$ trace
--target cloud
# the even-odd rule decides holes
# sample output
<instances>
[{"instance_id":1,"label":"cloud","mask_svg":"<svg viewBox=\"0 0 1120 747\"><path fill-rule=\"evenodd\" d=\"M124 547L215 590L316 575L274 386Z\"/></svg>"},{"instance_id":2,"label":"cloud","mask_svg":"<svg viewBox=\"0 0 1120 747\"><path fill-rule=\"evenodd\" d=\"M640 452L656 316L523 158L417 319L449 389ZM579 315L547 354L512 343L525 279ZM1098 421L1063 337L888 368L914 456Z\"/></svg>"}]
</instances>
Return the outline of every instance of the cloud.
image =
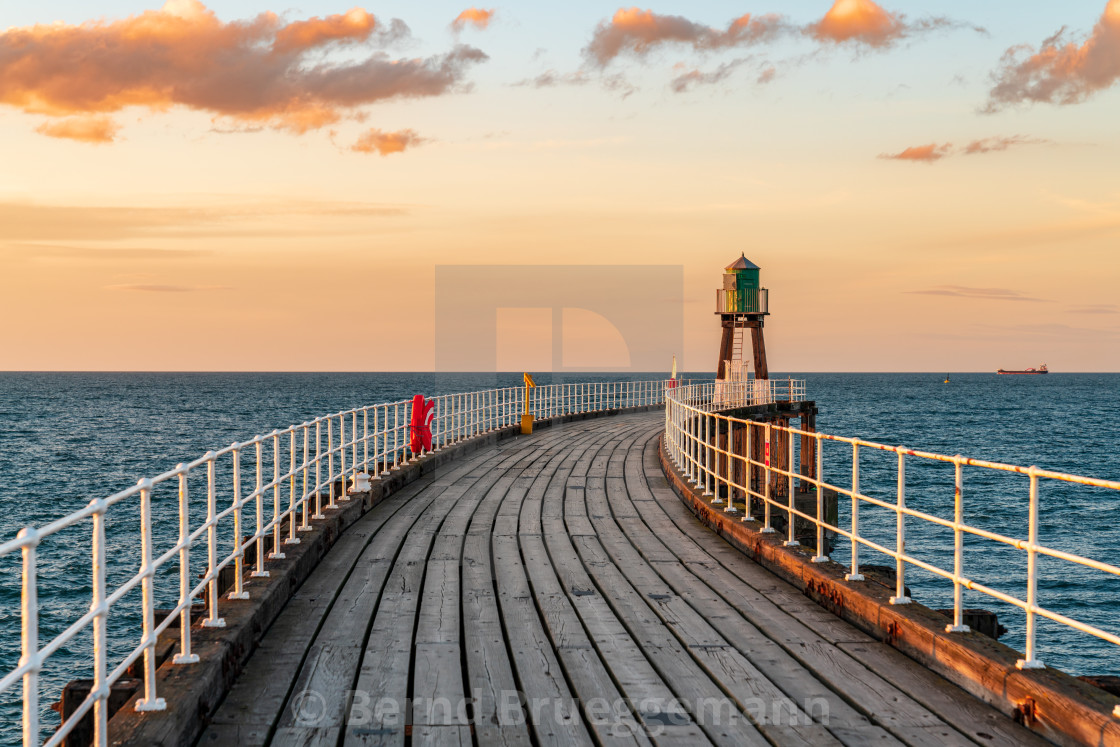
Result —
<instances>
[{"instance_id":1,"label":"cloud","mask_svg":"<svg viewBox=\"0 0 1120 747\"><path fill-rule=\"evenodd\" d=\"M989 94L989 100L983 111L992 113L1008 105L1029 102L1072 104L1082 102L1095 93L1111 86L1120 78L1120 0L1109 0L1101 17L1087 39L1080 44L1066 40L1064 27L1043 42L1037 52L1027 44L1010 47L1003 55L1000 68L992 76L995 83Z\"/></svg>"},{"instance_id":2,"label":"cloud","mask_svg":"<svg viewBox=\"0 0 1120 747\"><path fill-rule=\"evenodd\" d=\"M19 256L34 259L76 261L117 262L188 260L212 255L213 251L197 249L114 248L84 248L64 246L47 246L32 244L20 244L8 249L7 252Z\"/></svg>"},{"instance_id":3,"label":"cloud","mask_svg":"<svg viewBox=\"0 0 1120 747\"><path fill-rule=\"evenodd\" d=\"M670 88L677 93L683 93L699 85L711 85L725 80L738 68L749 61L747 57L720 64L716 69L706 72L696 69L686 71L677 75L670 83Z\"/></svg>"},{"instance_id":4,"label":"cloud","mask_svg":"<svg viewBox=\"0 0 1120 747\"><path fill-rule=\"evenodd\" d=\"M203 286L181 285L157 284L120 284L116 285L103 286L108 290L123 291L146 292L173 293L180 293L221 290L226 290L230 288L229 286Z\"/></svg>"},{"instance_id":5,"label":"cloud","mask_svg":"<svg viewBox=\"0 0 1120 747\"><path fill-rule=\"evenodd\" d=\"M944 296L988 300L1024 302L1050 302L1046 299L1037 298L1027 296L1017 291L999 288L986 288L955 285L942 285L931 289L906 291L911 294Z\"/></svg>"},{"instance_id":6,"label":"cloud","mask_svg":"<svg viewBox=\"0 0 1120 747\"><path fill-rule=\"evenodd\" d=\"M64 205L48 205L14 201L0 202L0 242L115 241L130 239L149 240L153 237L180 238L263 236L293 236L301 230L283 225L282 221L308 216L334 215L347 218L378 220L406 215L408 211L404 206L358 203L323 202L310 200L272 200L256 202L236 201L224 195L205 205L162 207ZM351 221L336 221L338 231L356 230L346 226ZM306 231L320 234L324 229L320 223Z\"/></svg>"},{"instance_id":7,"label":"cloud","mask_svg":"<svg viewBox=\"0 0 1120 747\"><path fill-rule=\"evenodd\" d=\"M992 137L975 140L966 145L962 152L966 155L979 154L997 151L1003 151L1015 145L1028 144L1042 144L1051 142L1045 139L1031 138L1019 135L1005 137Z\"/></svg>"},{"instance_id":8,"label":"cloud","mask_svg":"<svg viewBox=\"0 0 1120 747\"><path fill-rule=\"evenodd\" d=\"M570 73L563 73L550 69L532 78L526 78L510 84L517 87L526 86L540 88L554 87L564 85L583 85L591 82L592 78L584 71L580 70Z\"/></svg>"},{"instance_id":9,"label":"cloud","mask_svg":"<svg viewBox=\"0 0 1120 747\"><path fill-rule=\"evenodd\" d=\"M82 142L97 144L112 143L121 128L109 118L104 116L80 116L60 120L44 122L36 128L35 132L51 137L63 139L70 139Z\"/></svg>"},{"instance_id":10,"label":"cloud","mask_svg":"<svg viewBox=\"0 0 1120 747\"><path fill-rule=\"evenodd\" d=\"M385 132L376 128L372 128L361 135L356 143L350 147L352 151L371 154L375 152L383 157L392 154L402 152L407 149L428 142L425 138L420 137L415 131L408 129L392 132Z\"/></svg>"},{"instance_id":11,"label":"cloud","mask_svg":"<svg viewBox=\"0 0 1120 747\"><path fill-rule=\"evenodd\" d=\"M837 0L820 21L805 27L802 32L822 42L839 44L846 43L861 44L876 48L887 48L908 37L940 29L962 28L968 25L943 17L931 17L909 22L903 13L890 12L871 0ZM972 26L978 33L987 33L983 28Z\"/></svg>"},{"instance_id":12,"label":"cloud","mask_svg":"<svg viewBox=\"0 0 1120 747\"><path fill-rule=\"evenodd\" d=\"M959 154L970 155L1004 151L1015 145L1037 144L1050 143L1048 140L1017 135L991 137L973 140L962 148L954 149L950 142L943 145L932 144L920 146L913 146L894 154L880 154L879 158L895 160L922 162L931 164L951 155Z\"/></svg>"},{"instance_id":13,"label":"cloud","mask_svg":"<svg viewBox=\"0 0 1120 747\"><path fill-rule=\"evenodd\" d=\"M951 144L938 145L934 143L926 145L909 147L898 153L892 154L880 154L878 158L894 160L922 162L931 164L947 156L951 149Z\"/></svg>"},{"instance_id":14,"label":"cloud","mask_svg":"<svg viewBox=\"0 0 1120 747\"><path fill-rule=\"evenodd\" d=\"M698 51L704 51L746 46L771 40L790 28L781 16L772 14L755 17L747 14L733 20L722 30L693 22L680 16L658 14L651 11L633 7L626 9L619 9L610 20L599 23L584 53L593 64L604 67L617 57L624 54L642 57L659 45L672 43L687 45Z\"/></svg>"},{"instance_id":15,"label":"cloud","mask_svg":"<svg viewBox=\"0 0 1120 747\"><path fill-rule=\"evenodd\" d=\"M388 99L438 96L464 89L467 70L488 57L482 51L464 44L428 58L393 58L383 51L372 51L337 62L323 59L323 53L345 46L385 43L407 34L407 27L399 20L386 25L360 8L344 14L287 23L270 11L248 20L225 23L198 0L170 0L161 9L114 21L93 21L78 25L58 24L12 28L0 34L0 103L26 112L58 117L78 115L107 115L132 106L159 112L179 107L206 112L241 126L265 126L301 133L327 126L347 116L358 116L361 107Z\"/></svg>"},{"instance_id":16,"label":"cloud","mask_svg":"<svg viewBox=\"0 0 1120 747\"><path fill-rule=\"evenodd\" d=\"M461 32L466 26L471 25L480 30L486 29L492 20L495 14L495 10L491 9L480 9L475 7L471 7L461 12L450 25L455 34Z\"/></svg>"},{"instance_id":17,"label":"cloud","mask_svg":"<svg viewBox=\"0 0 1120 747\"><path fill-rule=\"evenodd\" d=\"M1072 307L1066 310L1070 313L1085 314L1102 314L1107 315L1116 314L1120 314L1120 307L1115 304L1094 304Z\"/></svg>"}]
</instances>

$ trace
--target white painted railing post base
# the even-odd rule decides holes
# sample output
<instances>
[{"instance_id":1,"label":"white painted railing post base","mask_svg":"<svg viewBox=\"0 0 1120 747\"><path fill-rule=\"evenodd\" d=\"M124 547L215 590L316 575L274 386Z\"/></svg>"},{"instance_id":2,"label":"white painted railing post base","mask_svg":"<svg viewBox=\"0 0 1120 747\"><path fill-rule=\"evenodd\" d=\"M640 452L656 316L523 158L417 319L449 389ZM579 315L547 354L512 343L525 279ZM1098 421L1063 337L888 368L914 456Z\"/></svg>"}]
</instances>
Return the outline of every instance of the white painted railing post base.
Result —
<instances>
[{"instance_id":1,"label":"white painted railing post base","mask_svg":"<svg viewBox=\"0 0 1120 747\"><path fill-rule=\"evenodd\" d=\"M198 663L200 660L198 655L193 653L188 655L176 654L172 657L172 663L176 665L182 665Z\"/></svg>"},{"instance_id":2,"label":"white painted railing post base","mask_svg":"<svg viewBox=\"0 0 1120 747\"><path fill-rule=\"evenodd\" d=\"M829 562L830 559L828 555L816 555L811 558L811 562L816 563L822 563Z\"/></svg>"},{"instance_id":3,"label":"white painted railing post base","mask_svg":"<svg viewBox=\"0 0 1120 747\"><path fill-rule=\"evenodd\" d=\"M1019 659L1016 663L1016 668L1021 670L1034 669L1044 669L1045 665L1038 659Z\"/></svg>"},{"instance_id":4,"label":"white painted railing post base","mask_svg":"<svg viewBox=\"0 0 1120 747\"><path fill-rule=\"evenodd\" d=\"M892 605L901 605L910 604L912 601L910 597L906 596L891 596L889 599L889 603Z\"/></svg>"},{"instance_id":5,"label":"white painted railing post base","mask_svg":"<svg viewBox=\"0 0 1120 747\"><path fill-rule=\"evenodd\" d=\"M250 594L246 591L242 591L241 593L231 592L227 595L227 599L232 600L246 600L250 599Z\"/></svg>"},{"instance_id":6,"label":"white painted railing post base","mask_svg":"<svg viewBox=\"0 0 1120 747\"><path fill-rule=\"evenodd\" d=\"M970 626L962 624L963 625L947 625L945 628L945 632L950 633L966 633L971 632Z\"/></svg>"},{"instance_id":7,"label":"white painted railing post base","mask_svg":"<svg viewBox=\"0 0 1120 747\"><path fill-rule=\"evenodd\" d=\"M866 580L862 574L855 574L849 573L844 576L846 581L858 582Z\"/></svg>"},{"instance_id":8,"label":"white painted railing post base","mask_svg":"<svg viewBox=\"0 0 1120 747\"><path fill-rule=\"evenodd\" d=\"M158 711L166 710L166 699L162 698L155 698L152 702L145 699L138 700L135 705L135 711L139 712Z\"/></svg>"},{"instance_id":9,"label":"white painted railing post base","mask_svg":"<svg viewBox=\"0 0 1120 747\"><path fill-rule=\"evenodd\" d=\"M363 493L369 492L371 490L370 481L370 476L366 473L362 472L357 474L353 478L353 484L349 492L350 494Z\"/></svg>"},{"instance_id":10,"label":"white painted railing post base","mask_svg":"<svg viewBox=\"0 0 1120 747\"><path fill-rule=\"evenodd\" d=\"M217 618L213 619L206 619L202 621L202 627L211 628L222 628L226 627L224 618Z\"/></svg>"},{"instance_id":11,"label":"white painted railing post base","mask_svg":"<svg viewBox=\"0 0 1120 747\"><path fill-rule=\"evenodd\" d=\"M782 543L784 547L795 547L800 546L800 542L796 540L787 540Z\"/></svg>"},{"instance_id":12,"label":"white painted railing post base","mask_svg":"<svg viewBox=\"0 0 1120 747\"><path fill-rule=\"evenodd\" d=\"M738 509L733 506L734 505L729 504L723 509L725 513L732 514L738 513Z\"/></svg>"},{"instance_id":13,"label":"white painted railing post base","mask_svg":"<svg viewBox=\"0 0 1120 747\"><path fill-rule=\"evenodd\" d=\"M757 522L758 520L753 516L748 513L742 517L741 521L746 522Z\"/></svg>"},{"instance_id":14,"label":"white painted railing post base","mask_svg":"<svg viewBox=\"0 0 1120 747\"><path fill-rule=\"evenodd\" d=\"M301 543L301 540L297 537L290 537L284 540L283 544L288 545L296 545Z\"/></svg>"},{"instance_id":15,"label":"white painted railing post base","mask_svg":"<svg viewBox=\"0 0 1120 747\"><path fill-rule=\"evenodd\" d=\"M768 534L771 533L776 533L776 529L770 526L766 526L760 529L760 533Z\"/></svg>"},{"instance_id":16,"label":"white painted railing post base","mask_svg":"<svg viewBox=\"0 0 1120 747\"><path fill-rule=\"evenodd\" d=\"M314 531L314 527L310 526L297 526L297 532L309 532ZM310 518L315 518L314 516Z\"/></svg>"},{"instance_id":17,"label":"white painted railing post base","mask_svg":"<svg viewBox=\"0 0 1120 747\"><path fill-rule=\"evenodd\" d=\"M269 578L271 574L267 571L254 571L249 574L251 578Z\"/></svg>"},{"instance_id":18,"label":"white painted railing post base","mask_svg":"<svg viewBox=\"0 0 1120 747\"><path fill-rule=\"evenodd\" d=\"M269 559L277 560L281 560L286 559L286 555L284 553L276 552L271 552L267 555Z\"/></svg>"}]
</instances>

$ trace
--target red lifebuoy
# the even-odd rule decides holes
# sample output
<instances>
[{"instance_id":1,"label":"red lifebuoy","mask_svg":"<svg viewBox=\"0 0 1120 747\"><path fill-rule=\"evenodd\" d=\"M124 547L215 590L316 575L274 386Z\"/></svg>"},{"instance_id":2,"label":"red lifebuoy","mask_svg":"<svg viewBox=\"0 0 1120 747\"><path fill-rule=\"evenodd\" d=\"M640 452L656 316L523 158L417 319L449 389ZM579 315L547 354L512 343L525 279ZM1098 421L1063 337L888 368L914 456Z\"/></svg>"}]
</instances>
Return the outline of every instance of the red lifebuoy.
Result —
<instances>
[{"instance_id":1,"label":"red lifebuoy","mask_svg":"<svg viewBox=\"0 0 1120 747\"><path fill-rule=\"evenodd\" d=\"M426 401L423 395L417 394L412 401L410 427L410 443L411 451L415 454L430 452L432 448L432 439L431 422L434 416L435 401Z\"/></svg>"}]
</instances>

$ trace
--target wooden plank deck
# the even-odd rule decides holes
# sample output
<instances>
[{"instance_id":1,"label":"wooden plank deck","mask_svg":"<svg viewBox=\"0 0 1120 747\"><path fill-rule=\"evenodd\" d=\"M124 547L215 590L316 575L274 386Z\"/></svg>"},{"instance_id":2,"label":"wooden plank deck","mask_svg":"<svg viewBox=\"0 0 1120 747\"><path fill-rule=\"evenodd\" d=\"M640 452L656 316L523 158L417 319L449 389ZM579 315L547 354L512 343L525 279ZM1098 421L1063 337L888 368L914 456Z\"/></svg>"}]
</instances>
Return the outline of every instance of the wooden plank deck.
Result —
<instances>
[{"instance_id":1,"label":"wooden plank deck","mask_svg":"<svg viewBox=\"0 0 1120 747\"><path fill-rule=\"evenodd\" d=\"M664 420L658 412L593 419L542 430L455 461L377 506L347 531L273 624L201 738L201 745L393 745L418 744L785 745L1042 745L1042 740L950 683L817 606L701 525L668 487L657 461L656 441Z\"/></svg>"}]
</instances>

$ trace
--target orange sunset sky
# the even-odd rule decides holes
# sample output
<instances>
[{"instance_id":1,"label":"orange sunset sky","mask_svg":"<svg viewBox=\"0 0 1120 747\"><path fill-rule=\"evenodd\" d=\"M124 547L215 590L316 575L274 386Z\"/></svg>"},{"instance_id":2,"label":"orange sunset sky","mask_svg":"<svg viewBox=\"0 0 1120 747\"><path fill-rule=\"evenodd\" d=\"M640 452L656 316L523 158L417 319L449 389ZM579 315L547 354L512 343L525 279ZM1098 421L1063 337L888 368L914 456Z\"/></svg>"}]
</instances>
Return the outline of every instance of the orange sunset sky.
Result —
<instances>
[{"instance_id":1,"label":"orange sunset sky","mask_svg":"<svg viewBox=\"0 0 1120 747\"><path fill-rule=\"evenodd\" d=\"M1053 371L1120 371L1120 0L876 2L869 0L682 3L635 8L587 2L495 5L388 2L352 8L323 0L276 6L264 0L39 0L0 8L0 370L431 370L434 364L436 270L443 265L670 265L682 267L683 289L662 303L684 305L683 370L712 370L719 334L712 301L723 267L745 251L771 291L767 339L773 371L987 371L1048 363ZM570 334L588 368L618 361L609 336L572 310ZM540 366L513 347L500 355L501 369ZM499 323L518 325L536 316L499 313ZM541 289L561 281L542 272Z\"/></svg>"}]
</instances>

